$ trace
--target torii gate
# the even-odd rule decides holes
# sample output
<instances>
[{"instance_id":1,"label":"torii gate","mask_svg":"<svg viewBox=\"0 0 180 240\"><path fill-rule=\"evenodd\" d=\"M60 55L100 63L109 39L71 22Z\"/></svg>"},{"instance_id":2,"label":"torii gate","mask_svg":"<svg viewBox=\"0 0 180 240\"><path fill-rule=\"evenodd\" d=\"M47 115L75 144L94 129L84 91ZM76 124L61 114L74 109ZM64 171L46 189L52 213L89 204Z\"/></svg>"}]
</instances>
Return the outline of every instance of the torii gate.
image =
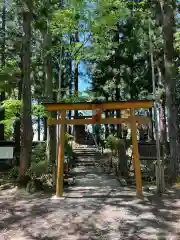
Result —
<instances>
[{"instance_id":1,"label":"torii gate","mask_svg":"<svg viewBox=\"0 0 180 240\"><path fill-rule=\"evenodd\" d=\"M133 153L133 158L135 171L136 181L136 188L137 196L140 197L143 195L142 190L142 182L140 164L138 147L137 132L137 128L136 123L147 123L151 120L149 117L141 116L135 116L135 110L141 108L146 109L150 109L153 105L153 101L146 101L142 100L140 101L127 101L105 102L99 102L93 103L95 102L89 103L91 102L83 103L44 103L45 109L49 112L55 111L60 112L60 119L56 120L48 120L48 125L54 125L61 124L60 133L60 143L58 149L58 157L57 172L56 195L58 197L62 197L63 195L64 156L64 148L65 126L67 124L73 125L94 124L112 124L129 123L131 126L132 137ZM92 110L97 113L90 119L74 119L70 120L66 119L66 110ZM102 118L102 112L106 110L119 110L122 109L130 109L130 116L126 118L115 118L111 117L107 118Z\"/></svg>"}]
</instances>

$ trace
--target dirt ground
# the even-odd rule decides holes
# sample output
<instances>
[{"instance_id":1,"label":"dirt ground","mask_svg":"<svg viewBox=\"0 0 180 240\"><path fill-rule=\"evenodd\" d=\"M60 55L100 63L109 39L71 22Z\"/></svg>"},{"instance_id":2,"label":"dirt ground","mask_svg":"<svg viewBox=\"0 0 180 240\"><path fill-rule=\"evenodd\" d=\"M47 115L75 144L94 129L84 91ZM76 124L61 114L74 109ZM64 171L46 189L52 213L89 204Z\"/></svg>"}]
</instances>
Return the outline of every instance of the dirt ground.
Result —
<instances>
[{"instance_id":1,"label":"dirt ground","mask_svg":"<svg viewBox=\"0 0 180 240\"><path fill-rule=\"evenodd\" d=\"M162 197L156 196L149 192L144 194L144 199L136 199L135 189L126 187L121 187L114 177L107 175L98 167L88 167L79 167L75 169L76 175L76 186L71 187L65 194L65 198L61 199L52 199L50 195L44 194L30 195L15 188L6 190L0 192L0 240L4 235L4 239L11 240L71 240L111 240L142 239L151 240L164 239L171 240L180 239L180 202L179 195L173 191Z\"/></svg>"}]
</instances>

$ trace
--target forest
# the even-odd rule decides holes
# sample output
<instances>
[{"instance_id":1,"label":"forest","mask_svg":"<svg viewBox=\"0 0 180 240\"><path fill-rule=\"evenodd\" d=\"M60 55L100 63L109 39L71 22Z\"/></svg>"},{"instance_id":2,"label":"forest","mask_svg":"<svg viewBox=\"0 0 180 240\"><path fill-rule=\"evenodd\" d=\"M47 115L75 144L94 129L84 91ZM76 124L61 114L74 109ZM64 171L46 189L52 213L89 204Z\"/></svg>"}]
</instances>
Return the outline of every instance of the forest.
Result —
<instances>
[{"instance_id":1,"label":"forest","mask_svg":"<svg viewBox=\"0 0 180 240\"><path fill-rule=\"evenodd\" d=\"M12 175L18 175L23 182L28 172L39 174L52 169L56 161L57 137L55 125L47 127L47 119L56 118L58 113L46 114L43 103L47 102L52 103L60 102L71 103L94 101L98 100L103 101L154 100L162 111L161 119L163 127L160 132L160 141L165 150L164 158L168 166L168 182L176 181L179 173L180 143L179 110L180 88L179 73L180 29L179 20L180 2L176 0L98 0L1 0L0 7L1 14L0 23L1 27L0 36L0 102L0 141L13 140L15 144L14 152L15 166L11 171ZM38 141L43 133L45 145L33 147L34 123L38 125L37 129ZM86 79L90 87L85 91L79 91L79 79ZM67 154L72 155L72 150L68 140L73 136L67 133L65 145ZM107 116L120 116L120 111L108 111ZM116 129L116 137L121 138L120 125ZM69 120L74 115L70 110L68 114ZM169 144L169 152L166 152L166 144Z\"/></svg>"}]
</instances>

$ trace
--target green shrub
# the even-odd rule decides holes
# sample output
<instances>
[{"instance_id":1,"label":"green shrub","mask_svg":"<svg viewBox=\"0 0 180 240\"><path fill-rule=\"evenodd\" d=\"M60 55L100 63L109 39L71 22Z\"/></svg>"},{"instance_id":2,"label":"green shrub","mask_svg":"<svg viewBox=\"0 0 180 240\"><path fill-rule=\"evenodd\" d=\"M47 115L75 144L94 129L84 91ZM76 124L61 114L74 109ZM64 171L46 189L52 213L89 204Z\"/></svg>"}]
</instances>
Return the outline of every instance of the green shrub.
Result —
<instances>
[{"instance_id":1,"label":"green shrub","mask_svg":"<svg viewBox=\"0 0 180 240\"><path fill-rule=\"evenodd\" d=\"M32 162L41 162L46 160L46 144L44 141L43 143L39 143L33 148L32 153Z\"/></svg>"},{"instance_id":2,"label":"green shrub","mask_svg":"<svg viewBox=\"0 0 180 240\"><path fill-rule=\"evenodd\" d=\"M65 137L66 140L69 141L73 141L74 140L74 136L73 136L66 132Z\"/></svg>"},{"instance_id":3,"label":"green shrub","mask_svg":"<svg viewBox=\"0 0 180 240\"><path fill-rule=\"evenodd\" d=\"M21 114L22 101L13 99L9 99L4 101L3 102L3 106L5 110L5 119L1 121L0 122L1 123L3 123L5 128L5 135L6 139L11 139L13 136L13 125L17 118L17 116L20 116Z\"/></svg>"},{"instance_id":4,"label":"green shrub","mask_svg":"<svg viewBox=\"0 0 180 240\"><path fill-rule=\"evenodd\" d=\"M49 164L48 166L47 161L43 160L45 161L33 162L31 163L31 167L27 170L26 174L29 178L30 179L27 184L26 187L27 192L32 193L34 193L36 191L43 190L43 186L48 183L49 177L48 171L49 173ZM52 171L52 166L51 169Z\"/></svg>"},{"instance_id":5,"label":"green shrub","mask_svg":"<svg viewBox=\"0 0 180 240\"><path fill-rule=\"evenodd\" d=\"M71 157L73 154L73 150L71 145L67 142L65 142L65 147L64 145L65 151L65 155L69 157Z\"/></svg>"},{"instance_id":6,"label":"green shrub","mask_svg":"<svg viewBox=\"0 0 180 240\"><path fill-rule=\"evenodd\" d=\"M12 180L14 180L18 179L19 175L19 167L17 166L15 166L9 170L8 174L8 178Z\"/></svg>"},{"instance_id":7,"label":"green shrub","mask_svg":"<svg viewBox=\"0 0 180 240\"><path fill-rule=\"evenodd\" d=\"M24 186L28 192L32 193L38 190L42 190L44 184L46 184L50 182L52 178L52 175L53 165L48 163L46 157L46 143L38 143L33 149L32 155L32 159L30 168L26 171L26 176L27 180L25 185ZM70 143L74 138L73 136L67 133L66 132L65 139L65 147L64 145L65 151L65 156L67 156L69 162L71 162L74 156L72 146ZM18 179L19 175L19 167L13 167L9 172L9 178L12 179Z\"/></svg>"},{"instance_id":8,"label":"green shrub","mask_svg":"<svg viewBox=\"0 0 180 240\"><path fill-rule=\"evenodd\" d=\"M37 162L33 162L31 163L31 167L27 170L26 175L30 176L31 179L33 179L39 178L43 175L48 173L49 167L46 161L41 161Z\"/></svg>"},{"instance_id":9,"label":"green shrub","mask_svg":"<svg viewBox=\"0 0 180 240\"><path fill-rule=\"evenodd\" d=\"M72 159L74 154L73 155L73 150L72 146L69 141L71 141L75 138L73 136L67 133L66 134L65 139L65 143L64 147L65 151L65 157L66 155L68 159L71 160Z\"/></svg>"},{"instance_id":10,"label":"green shrub","mask_svg":"<svg viewBox=\"0 0 180 240\"><path fill-rule=\"evenodd\" d=\"M109 135L106 140L106 148L108 148L112 150L113 152L113 150L117 150L118 148L119 140L121 140L116 137L112 135Z\"/></svg>"}]
</instances>

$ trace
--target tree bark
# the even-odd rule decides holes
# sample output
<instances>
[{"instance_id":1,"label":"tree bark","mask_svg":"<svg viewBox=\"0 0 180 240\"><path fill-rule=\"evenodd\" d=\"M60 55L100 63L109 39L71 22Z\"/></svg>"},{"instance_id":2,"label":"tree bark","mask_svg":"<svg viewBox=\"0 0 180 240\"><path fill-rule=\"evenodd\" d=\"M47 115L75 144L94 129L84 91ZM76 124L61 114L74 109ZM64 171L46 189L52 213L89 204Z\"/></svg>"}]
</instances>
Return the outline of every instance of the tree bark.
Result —
<instances>
[{"instance_id":1,"label":"tree bark","mask_svg":"<svg viewBox=\"0 0 180 240\"><path fill-rule=\"evenodd\" d=\"M42 140L40 139L41 137L41 119L39 115L37 120L38 126L38 130L37 128L38 134L38 141Z\"/></svg>"},{"instance_id":2,"label":"tree bark","mask_svg":"<svg viewBox=\"0 0 180 240\"><path fill-rule=\"evenodd\" d=\"M21 140L21 125L20 114L17 114L16 116L17 118L14 124L14 139L15 143L14 154L16 162L16 166L17 164L19 167L20 160L20 156L21 142L20 144ZM23 75L23 66L22 51L21 53L21 57L20 55L21 60L20 63L21 75L20 80L18 84L18 100L21 100L22 98L22 91Z\"/></svg>"},{"instance_id":3,"label":"tree bark","mask_svg":"<svg viewBox=\"0 0 180 240\"><path fill-rule=\"evenodd\" d=\"M78 97L78 87L79 89L78 82L78 74L79 76L78 69L78 64L75 60L74 62L74 93L75 97ZM75 42L79 42L78 30L77 32L76 30L75 35ZM77 116L78 116L78 110L75 110L75 111L74 115Z\"/></svg>"},{"instance_id":4,"label":"tree bark","mask_svg":"<svg viewBox=\"0 0 180 240\"><path fill-rule=\"evenodd\" d=\"M69 64L69 97L72 98L73 83L72 72L72 60L70 57ZM72 116L72 111L70 110L69 109L69 113L68 116L70 120ZM72 134L71 129L71 128L70 126L69 134ZM70 46L72 42L72 38L70 38Z\"/></svg>"},{"instance_id":5,"label":"tree bark","mask_svg":"<svg viewBox=\"0 0 180 240\"><path fill-rule=\"evenodd\" d=\"M170 145L170 158L169 177L171 181L175 181L178 171L178 163L179 159L178 144L178 137L177 135L178 131L177 118L176 95L176 78L175 55L174 42L175 24L175 20L176 0L160 0L161 9L162 13L163 24L162 28L164 41L164 52L165 74L165 81L166 103L167 108L168 126L168 130Z\"/></svg>"},{"instance_id":6,"label":"tree bark","mask_svg":"<svg viewBox=\"0 0 180 240\"><path fill-rule=\"evenodd\" d=\"M52 56L50 52L51 47L52 43L52 39L47 27L47 24L45 28L45 29L42 30L43 39L44 57L43 61L44 61L45 82L45 98L47 102L53 102L53 80L52 61ZM48 128L47 133L47 150L46 148L47 161L50 163L55 163L56 159L56 126L51 126L51 124ZM52 113L51 116L51 117L56 118L56 113Z\"/></svg>"},{"instance_id":7,"label":"tree bark","mask_svg":"<svg viewBox=\"0 0 180 240\"><path fill-rule=\"evenodd\" d=\"M3 1L2 18L2 43L1 60L1 67L4 67L5 65L6 59L5 55L6 39L6 4L5 0ZM5 140L5 133L4 124L0 124L0 140ZM5 118L5 110L1 110L0 113L0 121L4 120ZM5 91L1 92L0 98L0 102L4 101L5 99L5 92L3 92Z\"/></svg>"},{"instance_id":8,"label":"tree bark","mask_svg":"<svg viewBox=\"0 0 180 240\"><path fill-rule=\"evenodd\" d=\"M118 138L122 138L122 125L121 124L117 124L117 136ZM120 91L120 90L117 86L116 91L116 101L119 101L120 97L120 93L119 95ZM116 117L119 118L120 118L121 115L121 111L120 110L116 110Z\"/></svg>"},{"instance_id":9,"label":"tree bark","mask_svg":"<svg viewBox=\"0 0 180 240\"><path fill-rule=\"evenodd\" d=\"M32 10L32 2L31 0L27 0L24 4L23 13L22 11L23 21L23 33L24 31L23 40L23 75L22 96L23 105L22 110L22 119L21 124L22 128L21 137L21 142L20 163L20 180L22 184L25 179L25 174L30 165L31 161L32 145L33 136L32 121L32 114L31 87L31 36L31 32Z\"/></svg>"},{"instance_id":10,"label":"tree bark","mask_svg":"<svg viewBox=\"0 0 180 240\"><path fill-rule=\"evenodd\" d=\"M44 130L43 135L43 141L47 141L47 117L44 117L43 120L43 126Z\"/></svg>"}]
</instances>

